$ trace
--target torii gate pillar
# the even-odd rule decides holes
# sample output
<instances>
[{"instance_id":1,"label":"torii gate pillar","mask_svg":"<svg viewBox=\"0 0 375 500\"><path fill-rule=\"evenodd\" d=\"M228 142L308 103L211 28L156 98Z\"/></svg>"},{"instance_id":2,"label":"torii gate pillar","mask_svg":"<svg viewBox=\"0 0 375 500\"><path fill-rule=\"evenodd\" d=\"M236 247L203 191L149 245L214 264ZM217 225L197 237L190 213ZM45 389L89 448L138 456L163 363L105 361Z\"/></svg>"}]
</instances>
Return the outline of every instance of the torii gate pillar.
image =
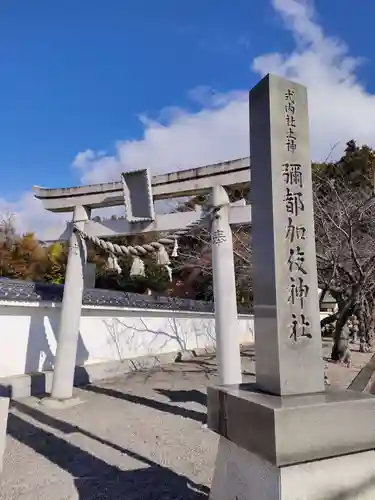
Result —
<instances>
[{"instance_id":1,"label":"torii gate pillar","mask_svg":"<svg viewBox=\"0 0 375 500\"><path fill-rule=\"evenodd\" d=\"M75 372L78 338L79 334L83 292L84 288L84 272L87 255L85 243L76 231L72 230L69 242L69 249L60 321L56 355L54 366L54 370L51 397L42 401L53 406L71 399L73 395L74 376ZM73 222L79 229L83 229L85 223L90 217L90 210L82 206L76 206L73 215Z\"/></svg>"},{"instance_id":2,"label":"torii gate pillar","mask_svg":"<svg viewBox=\"0 0 375 500\"><path fill-rule=\"evenodd\" d=\"M212 189L211 204L215 207L220 207L213 216L211 228L212 267L213 273L215 316L216 352L220 383L224 385L241 384L242 380L240 349L237 332L238 325L236 291L232 233L229 222L230 201L224 187L217 185Z\"/></svg>"}]
</instances>

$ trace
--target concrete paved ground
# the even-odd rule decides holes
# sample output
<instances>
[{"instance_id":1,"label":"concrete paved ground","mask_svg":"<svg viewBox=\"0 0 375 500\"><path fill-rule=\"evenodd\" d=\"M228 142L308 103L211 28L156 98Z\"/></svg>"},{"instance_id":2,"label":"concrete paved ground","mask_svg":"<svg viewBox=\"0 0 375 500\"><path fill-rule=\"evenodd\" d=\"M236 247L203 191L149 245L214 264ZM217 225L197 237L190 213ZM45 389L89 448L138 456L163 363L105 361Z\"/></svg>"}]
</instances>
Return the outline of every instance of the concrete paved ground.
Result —
<instances>
[{"instance_id":1,"label":"concrete paved ground","mask_svg":"<svg viewBox=\"0 0 375 500\"><path fill-rule=\"evenodd\" d=\"M61 410L48 409L35 398L14 402L9 416L7 446L4 468L0 482L0 500L66 500L70 499L91 500L190 500L207 499L212 476L218 437L203 426L206 419L205 386L217 380L214 355L207 355L149 372L137 372L76 390L76 395L83 401L81 405ZM329 377L334 385L346 386L370 356L356 353L353 368L349 369L329 363ZM253 381L254 369L253 348L245 348L243 352L243 367L246 381Z\"/></svg>"}]
</instances>

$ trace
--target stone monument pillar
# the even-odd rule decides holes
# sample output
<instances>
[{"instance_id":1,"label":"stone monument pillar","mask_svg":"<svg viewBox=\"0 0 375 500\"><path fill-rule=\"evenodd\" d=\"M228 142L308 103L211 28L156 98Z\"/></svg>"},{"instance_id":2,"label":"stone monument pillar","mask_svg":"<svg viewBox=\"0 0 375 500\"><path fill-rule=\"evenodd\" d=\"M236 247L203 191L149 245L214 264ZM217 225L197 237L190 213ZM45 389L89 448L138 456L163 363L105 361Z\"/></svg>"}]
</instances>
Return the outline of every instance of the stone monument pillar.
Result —
<instances>
[{"instance_id":1,"label":"stone monument pillar","mask_svg":"<svg viewBox=\"0 0 375 500\"><path fill-rule=\"evenodd\" d=\"M349 391L325 390L319 316L308 121L306 88L298 84L269 74L250 93L250 122L253 282L255 322L256 384L231 385L208 388L208 426L220 435L219 447L210 500L369 500L375 497L375 397Z\"/></svg>"}]
</instances>

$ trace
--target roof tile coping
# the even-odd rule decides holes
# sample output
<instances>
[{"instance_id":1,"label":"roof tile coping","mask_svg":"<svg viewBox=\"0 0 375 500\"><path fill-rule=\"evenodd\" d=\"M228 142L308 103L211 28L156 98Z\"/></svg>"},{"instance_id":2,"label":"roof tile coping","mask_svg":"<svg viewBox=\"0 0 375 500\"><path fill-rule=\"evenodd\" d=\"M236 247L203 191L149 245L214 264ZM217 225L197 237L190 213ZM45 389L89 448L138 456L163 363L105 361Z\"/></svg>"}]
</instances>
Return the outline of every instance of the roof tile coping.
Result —
<instances>
[{"instance_id":1,"label":"roof tile coping","mask_svg":"<svg viewBox=\"0 0 375 500\"><path fill-rule=\"evenodd\" d=\"M83 296L83 305L88 306L104 306L145 309L155 309L180 311L210 312L214 312L214 303L183 298L164 296L152 296L126 292L101 289L85 289ZM0 301L21 302L61 302L63 297L64 285L54 284L48 283L0 278ZM252 310L243 306L238 306L238 314L250 314Z\"/></svg>"}]
</instances>

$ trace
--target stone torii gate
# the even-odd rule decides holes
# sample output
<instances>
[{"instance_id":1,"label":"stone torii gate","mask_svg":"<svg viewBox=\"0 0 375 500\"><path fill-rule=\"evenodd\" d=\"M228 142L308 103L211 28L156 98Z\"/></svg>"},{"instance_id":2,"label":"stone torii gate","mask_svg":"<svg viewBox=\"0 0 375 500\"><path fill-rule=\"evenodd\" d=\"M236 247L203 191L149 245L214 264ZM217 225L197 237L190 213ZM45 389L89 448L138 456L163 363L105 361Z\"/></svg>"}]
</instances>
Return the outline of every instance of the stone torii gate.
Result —
<instances>
[{"instance_id":1,"label":"stone torii gate","mask_svg":"<svg viewBox=\"0 0 375 500\"><path fill-rule=\"evenodd\" d=\"M231 225L251 223L251 208L247 201L231 204L224 188L228 186L247 187L250 181L250 163L248 157L218 164L151 177L147 169L122 173L122 181L68 188L50 189L34 186L35 197L42 201L45 209L54 212L73 212L72 220L63 232L53 229L47 233L45 240L69 240L68 259L51 396L43 401L54 406L74 404L73 386L84 282L84 273L86 262L86 251L85 238L98 242L99 238L154 232L172 234L168 241L161 238L160 243L175 241L176 235L187 232L186 228L199 224L207 224L208 217L201 208L193 211L157 215L154 210L154 201L207 193L211 193L211 205L214 211L211 215L210 228L211 234L217 349L220 379L223 384L237 384L242 382L239 344L235 333L237 329L237 313ZM125 205L125 219L98 221L90 219L92 209L111 207Z\"/></svg>"}]
</instances>

